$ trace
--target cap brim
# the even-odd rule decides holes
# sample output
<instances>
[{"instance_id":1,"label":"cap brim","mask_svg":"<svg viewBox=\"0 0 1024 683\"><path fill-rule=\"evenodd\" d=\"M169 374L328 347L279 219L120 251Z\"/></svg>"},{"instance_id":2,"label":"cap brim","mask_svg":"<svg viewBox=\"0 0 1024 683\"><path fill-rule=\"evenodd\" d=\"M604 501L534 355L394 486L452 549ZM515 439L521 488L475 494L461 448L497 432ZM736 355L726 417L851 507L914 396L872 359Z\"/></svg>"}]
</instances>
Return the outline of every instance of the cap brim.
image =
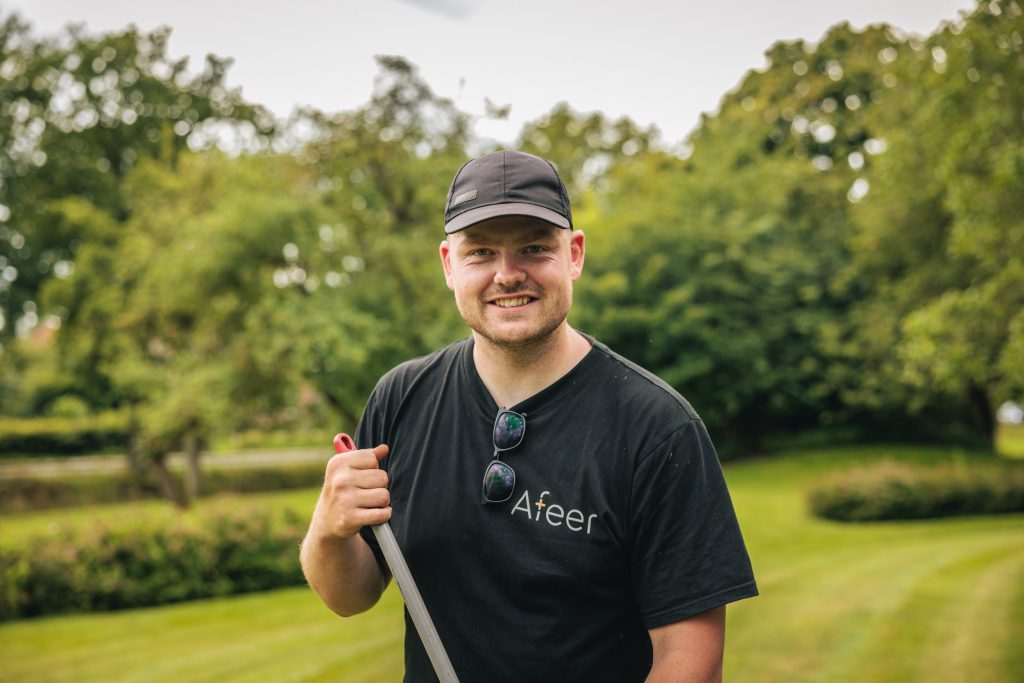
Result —
<instances>
[{"instance_id":1,"label":"cap brim","mask_svg":"<svg viewBox=\"0 0 1024 683\"><path fill-rule=\"evenodd\" d=\"M455 217L445 224L445 234L451 234L463 230L476 224L497 217L509 215L532 216L562 228L571 228L570 223L565 217L554 211L538 205L526 203L499 203L472 209Z\"/></svg>"}]
</instances>

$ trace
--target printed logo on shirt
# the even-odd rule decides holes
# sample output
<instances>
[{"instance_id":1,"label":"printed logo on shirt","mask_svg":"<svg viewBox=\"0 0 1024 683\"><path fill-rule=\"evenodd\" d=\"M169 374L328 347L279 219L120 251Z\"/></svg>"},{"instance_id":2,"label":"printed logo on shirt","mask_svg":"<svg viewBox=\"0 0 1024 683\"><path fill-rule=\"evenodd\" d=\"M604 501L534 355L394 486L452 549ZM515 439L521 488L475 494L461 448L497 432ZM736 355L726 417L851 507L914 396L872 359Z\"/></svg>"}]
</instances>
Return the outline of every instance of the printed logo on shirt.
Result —
<instances>
[{"instance_id":1,"label":"printed logo on shirt","mask_svg":"<svg viewBox=\"0 0 1024 683\"><path fill-rule=\"evenodd\" d=\"M553 527L564 527L573 532L591 534L593 520L598 516L595 512L588 515L576 508L566 508L557 503L549 502L546 498L551 492L546 490L541 492L540 496L535 500L531 498L529 490L525 490L509 513L514 517L524 515L529 521L536 523L544 522Z\"/></svg>"}]
</instances>

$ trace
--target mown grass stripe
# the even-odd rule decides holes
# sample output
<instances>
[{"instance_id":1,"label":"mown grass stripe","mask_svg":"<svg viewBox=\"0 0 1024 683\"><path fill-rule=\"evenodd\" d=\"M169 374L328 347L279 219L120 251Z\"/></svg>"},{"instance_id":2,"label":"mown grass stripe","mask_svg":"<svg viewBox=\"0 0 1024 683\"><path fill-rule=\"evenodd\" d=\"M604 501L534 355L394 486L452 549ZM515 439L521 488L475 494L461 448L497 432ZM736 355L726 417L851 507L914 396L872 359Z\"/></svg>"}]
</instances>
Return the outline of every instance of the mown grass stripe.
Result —
<instances>
[{"instance_id":1,"label":"mown grass stripe","mask_svg":"<svg viewBox=\"0 0 1024 683\"><path fill-rule=\"evenodd\" d=\"M761 584L762 597L750 605L760 615L743 615L756 620L752 633L739 642L729 633L732 651L751 649L753 656L744 656L739 662L745 670L729 680L802 681L844 681L851 662L856 662L874 623L885 617L899 601L904 589L923 573L935 552L928 544L912 544L887 553L866 552L856 547L823 557L810 557L797 564L796 571L777 582L765 581ZM902 569L881 583L878 577L888 575L894 563ZM745 678L756 670L758 678ZM786 653L772 658L770 653Z\"/></svg>"},{"instance_id":2,"label":"mown grass stripe","mask_svg":"<svg viewBox=\"0 0 1024 683\"><path fill-rule=\"evenodd\" d=\"M1024 563L1018 569L1017 576L1012 581L1013 592L1006 596L1007 612L1007 623L1011 625L1008 631L1008 638L1010 646L1004 650L1001 666L996 669L1016 673L1024 679Z\"/></svg>"},{"instance_id":3,"label":"mown grass stripe","mask_svg":"<svg viewBox=\"0 0 1024 683\"><path fill-rule=\"evenodd\" d=\"M0 626L1 681L63 682L68 681L108 681L112 683L201 681L282 680L297 674L296 680L326 680L322 672L328 668L357 672L369 662L386 661L388 668L401 670L403 625L400 596L391 588L373 611L350 620L329 613L307 587L114 614L51 618Z\"/></svg>"},{"instance_id":4,"label":"mown grass stripe","mask_svg":"<svg viewBox=\"0 0 1024 683\"><path fill-rule=\"evenodd\" d=\"M1024 515L982 516L952 519L862 524L827 522L809 516L801 496L807 484L832 456L798 455L778 463L748 462L726 472L758 577L761 597L730 606L725 668L727 680L738 683L859 683L876 679L865 675L864 661L871 658L875 633L899 613L907 594L942 562L956 562L963 554L1016 546L1024 536ZM1007 654L1001 663L978 662L990 672L991 680L1014 681L1014 660ZM1007 632L1014 632L1006 620L1019 619L1024 607L1019 603L1013 616L996 615ZM905 683L945 679L911 674L892 678ZM900 670L902 664L886 655L880 665ZM918 605L921 618L931 619L934 606ZM841 457L830 466L847 466ZM1007 586L1008 597L1019 588Z\"/></svg>"},{"instance_id":5,"label":"mown grass stripe","mask_svg":"<svg viewBox=\"0 0 1024 683\"><path fill-rule=\"evenodd\" d=\"M905 554L895 554L892 559L890 599L886 607L872 618L858 623L855 640L860 646L835 659L826 676L826 680L868 680L874 682L949 680L950 661L936 667L931 664L947 659L955 632L944 632L948 625L955 624L962 628L965 623L958 620L958 614L972 609L971 604L981 595L973 595L980 574L1003 590L1014 590L1007 577L990 570L991 563L1006 558L1006 546L990 539L954 539L943 547L938 547L916 567L907 567ZM978 651L972 649L969 657L976 667L974 681L989 680L978 674L982 671L998 671L999 663L986 661ZM974 616L988 623L999 614L991 614L984 618L979 614ZM997 618L995 622L1007 627L1007 623ZM1015 564L1022 560L1018 557L1011 557Z\"/></svg>"},{"instance_id":6,"label":"mown grass stripe","mask_svg":"<svg viewBox=\"0 0 1024 683\"><path fill-rule=\"evenodd\" d=\"M925 675L954 671L957 675L949 680L978 683L996 683L1005 679L997 672L1006 651L1024 646L1024 624L1012 621L1010 606L1015 593L1021 590L1020 578L1024 572L1024 543L1010 558L998 559L1004 554L1001 550L994 553L991 567L965 581L966 587L974 589L958 605L953 603L954 610L939 621L946 629L955 628L955 636L951 646L943 649L949 656L944 663L939 657L925 660L936 665L925 671ZM1023 680L1024 671L1016 670Z\"/></svg>"},{"instance_id":7,"label":"mown grass stripe","mask_svg":"<svg viewBox=\"0 0 1024 683\"><path fill-rule=\"evenodd\" d=\"M963 557L959 561L938 567L907 600L901 635L886 640L889 660L900 662L900 667L890 666L879 674L879 681L920 680L941 680L953 683L983 683L1009 680L1000 668L1005 651L1021 633L1022 625L1011 620L1010 607L1014 594L1020 591L1019 579L1024 568L1024 543L1012 549L993 548Z\"/></svg>"}]
</instances>

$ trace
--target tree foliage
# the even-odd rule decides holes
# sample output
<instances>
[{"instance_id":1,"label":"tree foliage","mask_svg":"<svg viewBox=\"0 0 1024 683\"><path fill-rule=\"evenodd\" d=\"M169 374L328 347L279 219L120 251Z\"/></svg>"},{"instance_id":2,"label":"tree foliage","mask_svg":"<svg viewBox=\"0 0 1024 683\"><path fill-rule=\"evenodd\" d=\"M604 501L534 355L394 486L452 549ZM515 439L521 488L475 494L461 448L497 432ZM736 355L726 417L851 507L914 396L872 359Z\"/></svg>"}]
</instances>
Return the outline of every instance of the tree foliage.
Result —
<instances>
[{"instance_id":1,"label":"tree foliage","mask_svg":"<svg viewBox=\"0 0 1024 683\"><path fill-rule=\"evenodd\" d=\"M118 237L111 245L92 241L80 249L80 265L68 279L51 281L43 296L48 308L87 313L86 317L68 316L59 337L65 360L86 359L67 368L75 377L87 372L101 379L118 406L132 411L136 455L161 467L166 453L183 448L196 455L215 434L246 426L248 416L270 412L286 404L296 384L289 371L290 348L276 341L283 331L266 336L265 306L275 293L273 272L288 265L286 245L302 241L321 221L320 207L301 191L308 174L276 157L243 157L231 160L213 153L183 156L174 170L155 162L144 162L126 181L123 195L131 217L119 226Z\"/></svg>"},{"instance_id":2,"label":"tree foliage","mask_svg":"<svg viewBox=\"0 0 1024 683\"><path fill-rule=\"evenodd\" d=\"M305 359L303 372L348 426L353 429L368 395L383 372L411 356L425 354L455 338L463 329L441 273L436 249L443 237L443 208L451 175L465 160L469 118L448 101L435 95L407 60L384 56L369 104L356 110L330 115L308 111L305 116L315 135L300 155L316 178L319 196L331 220L319 229L318 242L300 250L305 283L292 279L288 289L300 294L283 315L295 331L295 341Z\"/></svg>"},{"instance_id":3,"label":"tree foliage","mask_svg":"<svg viewBox=\"0 0 1024 683\"><path fill-rule=\"evenodd\" d=\"M91 37L81 27L71 26L57 37L37 39L17 13L0 19L0 279L0 343L13 337L18 321L27 314L29 328L38 318L35 299L44 281L65 276L74 268L78 249L90 239L89 227L77 223L83 204L117 222L128 217L122 190L124 178L140 163L149 158L172 167L184 150L207 146L232 125L245 125L238 132L254 135L269 132L274 123L262 109L245 103L237 91L226 88L224 80L230 60L209 56L200 74L190 73L186 59L173 59L167 54L168 28L146 33L132 27L118 33Z\"/></svg>"},{"instance_id":4,"label":"tree foliage","mask_svg":"<svg viewBox=\"0 0 1024 683\"><path fill-rule=\"evenodd\" d=\"M573 323L663 377L691 400L719 437L750 449L776 433L839 426L866 436L949 436L968 423L990 440L994 405L1024 390L1024 234L1021 183L1024 174L1023 15L1015 0L995 0L923 39L890 28L835 26L816 44L783 41L767 50L768 66L748 73L682 145L668 149L653 129L560 105L522 129L517 147L552 159L572 193L576 224L588 233L587 269L579 285ZM471 117L431 91L412 64L399 57L379 57L379 74L367 104L347 112L302 111L281 125L223 86L227 60L211 58L198 76L166 54L166 32L89 36L74 27L55 39L38 39L13 15L0 25L0 298L5 318L0 411L33 414L87 407L131 411L136 456L159 465L172 449L199 452L217 432L313 421L351 430L378 377L396 364L466 334L439 269L437 252L449 179L475 146ZM52 346L26 337L44 319L61 321ZM209 149L229 129L240 136L233 155Z\"/></svg>"},{"instance_id":5,"label":"tree foliage","mask_svg":"<svg viewBox=\"0 0 1024 683\"><path fill-rule=\"evenodd\" d=\"M585 214L591 238L591 288L584 288L579 322L682 389L714 423L741 442L773 431L852 423L868 433L912 434L919 428L938 436L970 421L981 438L992 443L994 405L1021 392L1020 328L1021 255L1021 89L1009 85L1021 81L1022 15L1016 2L987 3L923 41L881 24L859 32L838 24L818 44L778 43L767 52L768 67L748 74L689 138L685 159L654 151L615 164L606 172L598 206Z\"/></svg>"},{"instance_id":6,"label":"tree foliage","mask_svg":"<svg viewBox=\"0 0 1024 683\"><path fill-rule=\"evenodd\" d=\"M1016 1L982 2L966 20L949 24L925 41L910 41L900 53L884 55L891 80L915 85L894 90L888 114L889 151L880 158L871 178L872 198L858 207L853 272L875 282L875 295L862 304L857 315L875 320L888 344L871 349L876 357L887 356L891 375L913 390L917 405L929 400L956 400L967 404L974 427L991 445L994 435L996 405L1024 391L1019 334L1024 321L1024 194L1020 191L1024 168L1024 93L1018 85L1024 77L1024 13Z\"/></svg>"},{"instance_id":7,"label":"tree foliage","mask_svg":"<svg viewBox=\"0 0 1024 683\"><path fill-rule=\"evenodd\" d=\"M708 420L738 442L776 431L803 428L844 419L849 408L841 395L843 382L856 371L847 368L830 344L841 333L843 313L864 291L834 278L850 257L845 241L850 231L848 192L856 172L847 161L873 139L869 120L855 107L839 107L838 102L860 97L868 108L864 43L889 43L880 30L859 34L839 25L812 51L802 43L776 45L769 51L770 67L750 73L688 140L693 151L685 160L662 153L645 154L612 170L595 219L591 272L597 283L584 293L584 323L602 328L610 343L662 376L694 401Z\"/></svg>"}]
</instances>

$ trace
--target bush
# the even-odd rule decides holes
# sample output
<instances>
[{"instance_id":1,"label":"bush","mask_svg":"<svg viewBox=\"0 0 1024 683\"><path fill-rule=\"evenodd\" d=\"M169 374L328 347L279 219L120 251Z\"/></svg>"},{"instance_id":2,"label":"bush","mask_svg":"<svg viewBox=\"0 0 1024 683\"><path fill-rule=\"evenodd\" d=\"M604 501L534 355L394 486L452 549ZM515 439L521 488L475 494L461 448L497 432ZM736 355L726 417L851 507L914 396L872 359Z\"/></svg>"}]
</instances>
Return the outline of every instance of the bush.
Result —
<instances>
[{"instance_id":1,"label":"bush","mask_svg":"<svg viewBox=\"0 0 1024 683\"><path fill-rule=\"evenodd\" d=\"M126 413L108 412L84 417L0 418L0 456L44 454L72 454L126 449L129 439L129 421Z\"/></svg>"},{"instance_id":2,"label":"bush","mask_svg":"<svg viewBox=\"0 0 1024 683\"><path fill-rule=\"evenodd\" d=\"M821 517L842 521L869 521L942 517L958 515L1007 513L1024 511L1024 467L1008 463L988 462L954 463L927 465L883 461L836 474L813 485L807 494L810 511Z\"/></svg>"},{"instance_id":3,"label":"bush","mask_svg":"<svg viewBox=\"0 0 1024 683\"><path fill-rule=\"evenodd\" d=\"M269 511L233 500L193 521L180 519L168 524L151 522L149 526L128 522L119 527L103 526L83 531L64 530L51 537L34 538L0 549L0 620L73 612L115 610L264 590L304 583L298 559L298 548L306 523L296 512L287 511L274 517Z\"/></svg>"},{"instance_id":4,"label":"bush","mask_svg":"<svg viewBox=\"0 0 1024 683\"><path fill-rule=\"evenodd\" d=\"M137 482L128 471L124 472L55 477L13 477L0 479L0 513L19 512L92 504L118 502L161 497L155 479L147 478ZM323 462L246 468L203 468L203 495L228 492L245 493L312 487L322 485L327 460L326 456ZM172 471L178 485L182 485L182 472Z\"/></svg>"}]
</instances>

